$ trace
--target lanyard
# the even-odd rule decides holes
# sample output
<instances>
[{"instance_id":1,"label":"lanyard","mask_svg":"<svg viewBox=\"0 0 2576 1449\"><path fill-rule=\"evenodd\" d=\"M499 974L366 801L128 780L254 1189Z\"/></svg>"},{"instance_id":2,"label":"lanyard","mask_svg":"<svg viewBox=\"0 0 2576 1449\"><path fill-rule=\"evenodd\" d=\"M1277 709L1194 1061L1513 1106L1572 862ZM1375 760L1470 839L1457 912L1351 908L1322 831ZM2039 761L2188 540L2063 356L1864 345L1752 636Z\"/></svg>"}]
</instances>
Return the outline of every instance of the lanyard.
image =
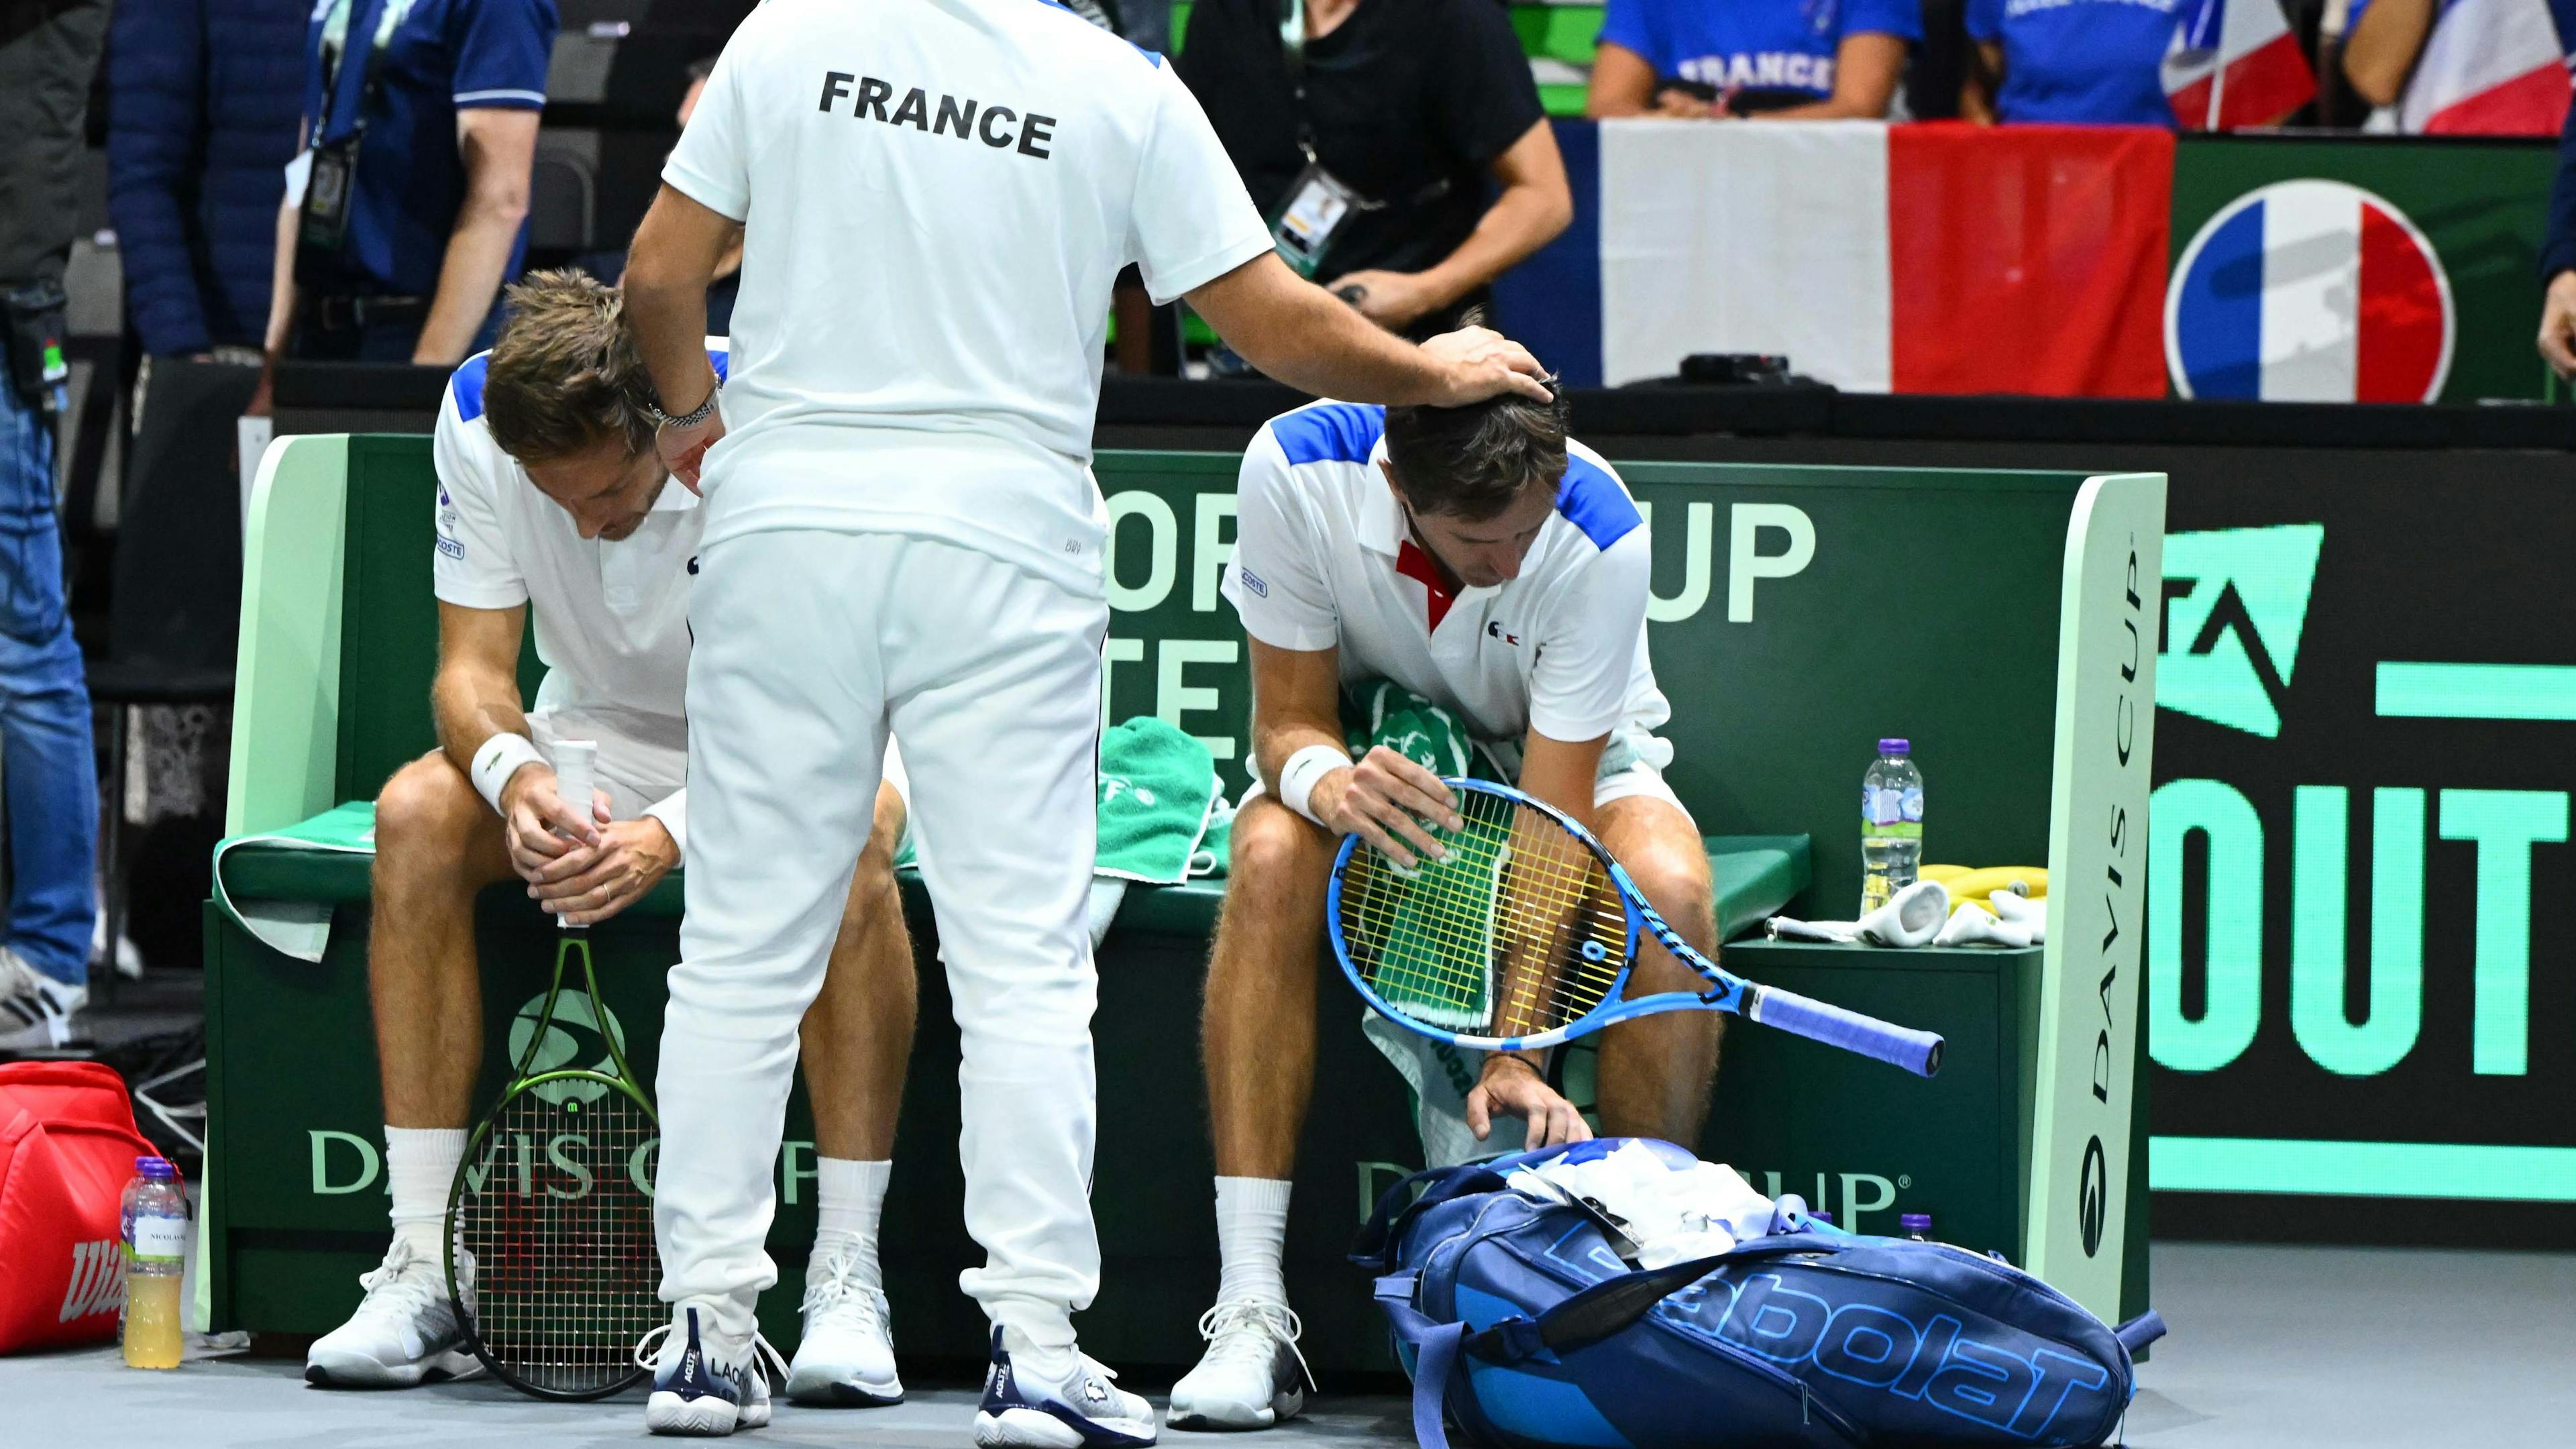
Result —
<instances>
[{"instance_id":1,"label":"lanyard","mask_svg":"<svg viewBox=\"0 0 2576 1449\"><path fill-rule=\"evenodd\" d=\"M320 128L312 139L316 143L333 135L333 123L341 113L342 71L353 10L367 0L336 0L324 18L321 39L323 113ZM376 91L378 69L394 35L412 9L417 0L383 0L367 56L360 69L355 114L349 118L351 132L364 129L366 101Z\"/></svg>"},{"instance_id":2,"label":"lanyard","mask_svg":"<svg viewBox=\"0 0 2576 1449\"><path fill-rule=\"evenodd\" d=\"M1306 21L1304 0L1285 0L1279 31L1283 55L1297 115L1298 145L1310 165L1318 164L1313 129L1306 105Z\"/></svg>"}]
</instances>

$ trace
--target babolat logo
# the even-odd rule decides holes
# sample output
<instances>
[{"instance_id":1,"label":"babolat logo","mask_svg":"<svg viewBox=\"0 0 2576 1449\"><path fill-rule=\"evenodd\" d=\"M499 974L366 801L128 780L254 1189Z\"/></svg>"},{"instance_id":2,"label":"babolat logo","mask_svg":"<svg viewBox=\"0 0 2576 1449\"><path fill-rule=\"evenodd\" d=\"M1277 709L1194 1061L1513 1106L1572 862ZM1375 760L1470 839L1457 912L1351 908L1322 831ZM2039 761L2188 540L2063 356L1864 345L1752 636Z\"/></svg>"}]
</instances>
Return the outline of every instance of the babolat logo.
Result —
<instances>
[{"instance_id":1,"label":"babolat logo","mask_svg":"<svg viewBox=\"0 0 2576 1449\"><path fill-rule=\"evenodd\" d=\"M74 1244L71 1275L57 1321L67 1323L95 1314L113 1311L121 1306L124 1282L124 1266L120 1243L115 1238Z\"/></svg>"},{"instance_id":2,"label":"babolat logo","mask_svg":"<svg viewBox=\"0 0 2576 1449\"><path fill-rule=\"evenodd\" d=\"M2023 1339L2007 1347L1970 1337L1962 1318L1945 1312L1913 1317L1874 1302L1837 1301L1788 1285L1779 1273L1755 1273L1736 1283L1710 1278L1665 1298L1653 1313L1685 1335L1720 1343L1790 1369L1810 1364L1827 1376L1905 1399L2030 1440L2041 1438L2069 1405L2100 1399L2110 1377L2101 1365Z\"/></svg>"},{"instance_id":3,"label":"babolat logo","mask_svg":"<svg viewBox=\"0 0 2576 1449\"><path fill-rule=\"evenodd\" d=\"M608 1042L612 1034L620 1052L626 1044L615 1016L584 992L567 988L557 1000L554 1018L533 1060L526 1055L547 998L540 992L519 1009L510 1028L507 1049L511 1062L528 1061L531 1074L571 1068L613 1074L616 1066ZM604 1096L608 1088L593 1081L561 1081L539 1085L535 1095L557 1107L574 1101L586 1106Z\"/></svg>"},{"instance_id":4,"label":"babolat logo","mask_svg":"<svg viewBox=\"0 0 2576 1449\"><path fill-rule=\"evenodd\" d=\"M2164 542L2163 617L2159 638L2157 705L2268 739L2279 736L2282 710L2295 667L2324 534L2323 524L2292 525L2170 534Z\"/></svg>"}]
</instances>

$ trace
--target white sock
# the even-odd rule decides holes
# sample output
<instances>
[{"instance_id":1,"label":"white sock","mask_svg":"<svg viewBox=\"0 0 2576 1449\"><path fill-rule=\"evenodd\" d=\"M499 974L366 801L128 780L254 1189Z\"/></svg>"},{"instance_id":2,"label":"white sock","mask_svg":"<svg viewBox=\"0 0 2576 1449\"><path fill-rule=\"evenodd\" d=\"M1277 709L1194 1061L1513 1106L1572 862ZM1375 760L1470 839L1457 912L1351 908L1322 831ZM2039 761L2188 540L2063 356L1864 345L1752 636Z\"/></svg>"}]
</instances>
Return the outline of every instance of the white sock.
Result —
<instances>
[{"instance_id":1,"label":"white sock","mask_svg":"<svg viewBox=\"0 0 2576 1449\"><path fill-rule=\"evenodd\" d=\"M809 1261L809 1277L823 1268L836 1254L846 1250L858 1254L861 1279L869 1289L883 1290L878 1257L879 1228L892 1162L826 1158L817 1159L818 1230Z\"/></svg>"},{"instance_id":2,"label":"white sock","mask_svg":"<svg viewBox=\"0 0 2576 1449\"><path fill-rule=\"evenodd\" d=\"M1287 1300L1282 1272L1285 1230L1292 1183L1286 1180L1217 1176L1215 1182L1217 1224L1222 1268L1218 1302L1252 1300L1286 1305Z\"/></svg>"},{"instance_id":3,"label":"white sock","mask_svg":"<svg viewBox=\"0 0 2576 1449\"><path fill-rule=\"evenodd\" d=\"M443 1230L452 1187L467 1147L467 1129L406 1129L387 1126L385 1130L386 1148L385 1164L391 1191L390 1219L397 1238L409 1241L417 1253L435 1263L444 1263Z\"/></svg>"}]
</instances>

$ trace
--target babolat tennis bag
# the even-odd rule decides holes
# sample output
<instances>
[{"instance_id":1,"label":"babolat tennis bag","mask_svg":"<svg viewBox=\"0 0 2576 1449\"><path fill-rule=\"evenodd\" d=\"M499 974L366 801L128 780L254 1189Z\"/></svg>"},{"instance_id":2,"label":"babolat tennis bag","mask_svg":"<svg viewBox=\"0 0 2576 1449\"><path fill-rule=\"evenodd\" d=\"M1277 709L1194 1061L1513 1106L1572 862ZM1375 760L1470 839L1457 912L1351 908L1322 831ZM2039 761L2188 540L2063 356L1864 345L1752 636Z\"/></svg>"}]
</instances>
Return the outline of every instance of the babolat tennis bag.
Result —
<instances>
[{"instance_id":1,"label":"babolat tennis bag","mask_svg":"<svg viewBox=\"0 0 2576 1449\"><path fill-rule=\"evenodd\" d=\"M1724 1255L1635 1270L1616 1251L1617 1227L1584 1204L1545 1200L1506 1186L1505 1174L1567 1150L1547 1150L1418 1174L1383 1196L1353 1260L1381 1274L1376 1291L1414 1384L1413 1423L1421 1449L1448 1449L1443 1410L1475 1444L1501 1449L1727 1449L1737 1446L2094 1446L2115 1431L2134 1391L2132 1352L2164 1332L2152 1312L2116 1331L2056 1290L2000 1261L1945 1244L1862 1236L1807 1226L1745 1241Z\"/></svg>"}]
</instances>

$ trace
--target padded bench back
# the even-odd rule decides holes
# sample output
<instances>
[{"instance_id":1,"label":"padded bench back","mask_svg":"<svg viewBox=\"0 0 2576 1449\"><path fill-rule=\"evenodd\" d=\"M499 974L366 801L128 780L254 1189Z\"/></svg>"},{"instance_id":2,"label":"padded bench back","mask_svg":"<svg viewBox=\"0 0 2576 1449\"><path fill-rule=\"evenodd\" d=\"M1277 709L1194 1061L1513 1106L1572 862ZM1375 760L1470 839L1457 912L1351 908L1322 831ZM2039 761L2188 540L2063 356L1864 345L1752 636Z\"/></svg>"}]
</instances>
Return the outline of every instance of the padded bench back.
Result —
<instances>
[{"instance_id":1,"label":"padded bench back","mask_svg":"<svg viewBox=\"0 0 2576 1449\"><path fill-rule=\"evenodd\" d=\"M1651 650L1672 710L1673 784L1707 835L1808 833L1813 838L1815 895L1804 908L1838 916L1857 894L1859 867L1852 797L1880 735L1909 735L1927 778L1931 856L1973 864L2042 863L2047 856L2060 582L2068 520L2083 474L1640 462L1621 465L1655 532ZM1111 451L1094 462L1112 516L1108 715L1156 714L1207 741L1231 792L1244 786L1250 693L1243 633L1217 588L1232 551L1236 454ZM436 608L430 589L436 481L427 437L364 436L349 440L337 778L340 799L371 797L394 769L434 744L426 694L436 652ZM534 690L532 631L521 680Z\"/></svg>"}]
</instances>

